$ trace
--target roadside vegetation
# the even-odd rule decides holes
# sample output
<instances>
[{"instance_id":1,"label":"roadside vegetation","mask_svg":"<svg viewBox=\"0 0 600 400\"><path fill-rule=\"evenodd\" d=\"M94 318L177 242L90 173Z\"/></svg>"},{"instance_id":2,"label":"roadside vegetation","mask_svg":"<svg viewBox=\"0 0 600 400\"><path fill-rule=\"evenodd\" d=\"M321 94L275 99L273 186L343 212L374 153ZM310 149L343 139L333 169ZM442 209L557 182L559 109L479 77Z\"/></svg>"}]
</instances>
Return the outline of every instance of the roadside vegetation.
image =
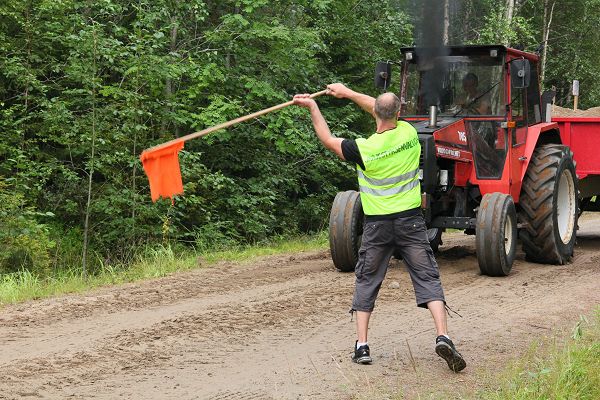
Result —
<instances>
[{"instance_id":1,"label":"roadside vegetation","mask_svg":"<svg viewBox=\"0 0 600 400\"><path fill-rule=\"evenodd\" d=\"M488 400L502 400L506 399L523 400L565 399L592 400L600 399L600 307L589 317L581 316L571 333L563 332L564 336L559 336L539 342L533 345L526 355L512 363L504 374L497 382L498 388L491 387L477 397Z\"/></svg>"},{"instance_id":2,"label":"roadside vegetation","mask_svg":"<svg viewBox=\"0 0 600 400\"><path fill-rule=\"evenodd\" d=\"M119 265L103 264L93 275L83 276L80 269L60 269L43 276L24 269L0 276L0 307L7 304L71 293L82 292L98 287L161 277L175 272L210 267L219 262L248 262L258 257L283 253L295 253L327 248L327 234L323 231L314 235L289 238L282 237L271 241L250 245L229 246L225 248L197 251L187 249L176 251L169 246L161 246L147 250L131 264Z\"/></svg>"}]
</instances>

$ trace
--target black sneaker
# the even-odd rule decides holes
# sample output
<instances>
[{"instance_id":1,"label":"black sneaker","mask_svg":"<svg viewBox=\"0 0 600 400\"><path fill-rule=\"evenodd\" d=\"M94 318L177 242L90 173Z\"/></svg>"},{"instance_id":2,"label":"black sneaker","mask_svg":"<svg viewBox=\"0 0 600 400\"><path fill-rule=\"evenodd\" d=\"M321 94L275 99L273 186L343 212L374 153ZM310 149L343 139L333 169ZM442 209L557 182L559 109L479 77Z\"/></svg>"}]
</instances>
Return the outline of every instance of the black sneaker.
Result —
<instances>
[{"instance_id":1,"label":"black sneaker","mask_svg":"<svg viewBox=\"0 0 600 400\"><path fill-rule=\"evenodd\" d=\"M444 336L438 336L436 339L436 345L435 350L437 354L447 362L449 368L454 372L458 372L462 370L466 367L466 363L462 356L456 349L452 341Z\"/></svg>"},{"instance_id":2,"label":"black sneaker","mask_svg":"<svg viewBox=\"0 0 600 400\"><path fill-rule=\"evenodd\" d=\"M354 348L354 352L352 356L352 361L359 364L368 364L372 363L372 359L370 356L370 352L369 347L368 345L364 345L360 347L357 349L356 347L356 343L358 343L358 341L356 341Z\"/></svg>"}]
</instances>

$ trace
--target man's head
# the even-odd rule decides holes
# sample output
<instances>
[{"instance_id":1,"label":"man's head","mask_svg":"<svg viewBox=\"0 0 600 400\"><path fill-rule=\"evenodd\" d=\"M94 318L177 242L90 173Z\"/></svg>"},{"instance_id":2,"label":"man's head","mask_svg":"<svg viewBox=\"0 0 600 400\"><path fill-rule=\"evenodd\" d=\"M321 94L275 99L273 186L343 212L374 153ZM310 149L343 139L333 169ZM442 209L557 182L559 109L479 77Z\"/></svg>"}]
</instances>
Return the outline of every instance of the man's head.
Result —
<instances>
[{"instance_id":1,"label":"man's head","mask_svg":"<svg viewBox=\"0 0 600 400\"><path fill-rule=\"evenodd\" d=\"M375 115L382 121L388 121L397 120L397 116L400 109L400 100L395 94L391 93L385 93L377 97L374 108Z\"/></svg>"}]
</instances>

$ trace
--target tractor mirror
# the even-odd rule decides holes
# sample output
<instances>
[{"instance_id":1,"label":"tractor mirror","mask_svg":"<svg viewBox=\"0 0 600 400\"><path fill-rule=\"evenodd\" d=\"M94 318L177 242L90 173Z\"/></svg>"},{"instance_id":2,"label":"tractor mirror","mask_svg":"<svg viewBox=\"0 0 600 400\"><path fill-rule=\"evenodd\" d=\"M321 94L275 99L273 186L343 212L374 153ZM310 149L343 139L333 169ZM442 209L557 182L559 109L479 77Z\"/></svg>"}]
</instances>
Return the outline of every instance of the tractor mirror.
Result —
<instances>
[{"instance_id":1,"label":"tractor mirror","mask_svg":"<svg viewBox=\"0 0 600 400\"><path fill-rule=\"evenodd\" d=\"M382 89L386 90L390 86L391 76L391 69L392 63L385 61L381 61L376 63L375 78L375 86Z\"/></svg>"},{"instance_id":2,"label":"tractor mirror","mask_svg":"<svg viewBox=\"0 0 600 400\"><path fill-rule=\"evenodd\" d=\"M511 62L511 84L513 88L520 89L526 88L530 85L531 72L531 68L529 60L525 59L516 59Z\"/></svg>"}]
</instances>

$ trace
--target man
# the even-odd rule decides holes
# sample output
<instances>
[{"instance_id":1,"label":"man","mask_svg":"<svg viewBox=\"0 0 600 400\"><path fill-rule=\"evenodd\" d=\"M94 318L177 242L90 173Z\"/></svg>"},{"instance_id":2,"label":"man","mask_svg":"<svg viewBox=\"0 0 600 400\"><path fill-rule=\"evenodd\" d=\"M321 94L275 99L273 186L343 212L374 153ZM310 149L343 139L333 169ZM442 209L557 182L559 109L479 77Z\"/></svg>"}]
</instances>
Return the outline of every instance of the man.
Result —
<instances>
[{"instance_id":1,"label":"man","mask_svg":"<svg viewBox=\"0 0 600 400\"><path fill-rule=\"evenodd\" d=\"M462 107L466 109L467 113L473 113L483 115L491 114L491 106L486 94L485 96L478 92L478 78L476 74L472 73L467 73L463 79L462 84L464 92L464 97L463 101L459 102Z\"/></svg>"},{"instance_id":2,"label":"man","mask_svg":"<svg viewBox=\"0 0 600 400\"><path fill-rule=\"evenodd\" d=\"M356 92L338 83L328 86L328 95L349 99L374 116L376 123L376 133L366 139L351 140L333 137L315 101L306 94L294 96L294 103L309 109L316 134L325 147L342 159L356 163L362 203L366 218L356 271L356 281L352 310L356 312L357 336L352 361L361 364L370 364L372 360L367 340L368 326L375 302L393 252L397 248L408 268L415 291L418 306L429 309L433 317L437 334L435 350L437 354L446 360L451 370L458 372L467 365L448 336L444 294L441 285L438 268L427 238L425 223L420 209L421 201L419 173L420 146L416 132L412 125L396 120L401 103L393 93L385 93L375 99L367 95Z\"/></svg>"}]
</instances>

